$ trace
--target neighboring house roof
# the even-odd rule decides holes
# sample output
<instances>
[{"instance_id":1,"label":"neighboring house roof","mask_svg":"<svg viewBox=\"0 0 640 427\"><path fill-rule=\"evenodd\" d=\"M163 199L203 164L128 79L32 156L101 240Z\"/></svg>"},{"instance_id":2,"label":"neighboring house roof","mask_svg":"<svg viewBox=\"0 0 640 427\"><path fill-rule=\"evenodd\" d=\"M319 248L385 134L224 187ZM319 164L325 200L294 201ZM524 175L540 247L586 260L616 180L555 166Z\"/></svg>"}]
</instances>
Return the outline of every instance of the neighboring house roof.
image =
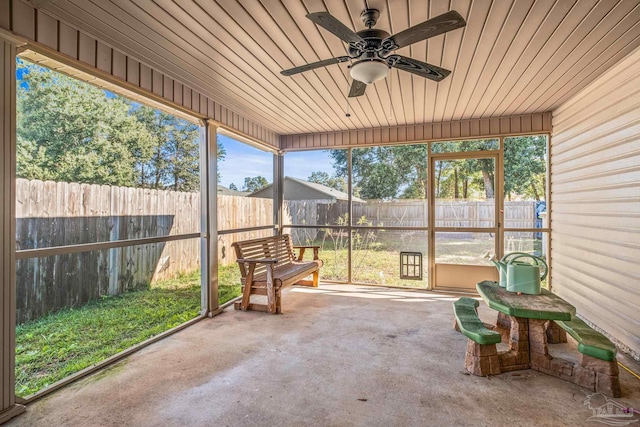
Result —
<instances>
[{"instance_id":1,"label":"neighboring house roof","mask_svg":"<svg viewBox=\"0 0 640 427\"><path fill-rule=\"evenodd\" d=\"M348 194L344 192L335 189L324 185L303 180L297 178L289 177L285 177L285 185L287 180L289 180L311 188L319 192L324 193L333 198L337 200L341 200L348 201ZM363 202L365 201L355 196L351 199L356 202ZM286 187L285 190L286 193Z\"/></svg>"},{"instance_id":2,"label":"neighboring house roof","mask_svg":"<svg viewBox=\"0 0 640 427\"><path fill-rule=\"evenodd\" d=\"M284 184L285 199L303 200L306 199L314 200L315 199L336 201L337 200L348 201L348 194L330 187L321 184L310 182L296 178L290 177L284 177ZM270 185L249 195L249 197L270 197L272 194L272 183ZM357 197L351 198L355 202L363 202L365 201ZM300 191L308 188L308 197L303 197L306 191Z\"/></svg>"},{"instance_id":3,"label":"neighboring house roof","mask_svg":"<svg viewBox=\"0 0 640 427\"><path fill-rule=\"evenodd\" d=\"M250 194L249 192L244 192L231 189L228 188L220 185L218 185L217 188L217 193L220 195L241 196L246 196Z\"/></svg>"}]
</instances>

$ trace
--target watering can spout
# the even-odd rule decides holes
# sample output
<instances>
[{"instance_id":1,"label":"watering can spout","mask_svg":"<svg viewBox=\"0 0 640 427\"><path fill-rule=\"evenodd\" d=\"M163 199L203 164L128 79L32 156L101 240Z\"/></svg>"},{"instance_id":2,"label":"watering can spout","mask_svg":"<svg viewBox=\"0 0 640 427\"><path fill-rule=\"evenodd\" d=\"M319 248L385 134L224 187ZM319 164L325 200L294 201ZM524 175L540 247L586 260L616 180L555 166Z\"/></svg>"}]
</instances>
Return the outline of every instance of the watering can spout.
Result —
<instances>
[{"instance_id":1,"label":"watering can spout","mask_svg":"<svg viewBox=\"0 0 640 427\"><path fill-rule=\"evenodd\" d=\"M501 287L506 287L507 275L507 263L502 260L497 259L496 253L486 252L483 258L487 259L493 263L497 269L499 273L499 283Z\"/></svg>"}]
</instances>

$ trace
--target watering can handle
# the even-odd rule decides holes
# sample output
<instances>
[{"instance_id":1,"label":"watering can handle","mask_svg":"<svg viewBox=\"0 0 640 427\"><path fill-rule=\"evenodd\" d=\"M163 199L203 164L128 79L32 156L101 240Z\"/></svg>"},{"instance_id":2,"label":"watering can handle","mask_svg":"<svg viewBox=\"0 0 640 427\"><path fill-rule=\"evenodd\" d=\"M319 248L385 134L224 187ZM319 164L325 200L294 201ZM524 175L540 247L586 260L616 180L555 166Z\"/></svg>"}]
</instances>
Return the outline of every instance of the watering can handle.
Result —
<instances>
[{"instance_id":1,"label":"watering can handle","mask_svg":"<svg viewBox=\"0 0 640 427\"><path fill-rule=\"evenodd\" d=\"M503 256L500 261L503 262L507 262L509 257L516 256L531 256L530 254L522 252L510 252L512 253L508 253Z\"/></svg>"},{"instance_id":2,"label":"watering can handle","mask_svg":"<svg viewBox=\"0 0 640 427\"><path fill-rule=\"evenodd\" d=\"M520 258L530 258L534 260L537 266L542 264L544 267L544 273L541 277L540 279L543 280L547 277L548 271L548 266L544 259L533 255L524 253L521 253L509 260L509 263L511 263L517 259ZM511 253L513 254L508 254L511 255L516 253Z\"/></svg>"}]
</instances>

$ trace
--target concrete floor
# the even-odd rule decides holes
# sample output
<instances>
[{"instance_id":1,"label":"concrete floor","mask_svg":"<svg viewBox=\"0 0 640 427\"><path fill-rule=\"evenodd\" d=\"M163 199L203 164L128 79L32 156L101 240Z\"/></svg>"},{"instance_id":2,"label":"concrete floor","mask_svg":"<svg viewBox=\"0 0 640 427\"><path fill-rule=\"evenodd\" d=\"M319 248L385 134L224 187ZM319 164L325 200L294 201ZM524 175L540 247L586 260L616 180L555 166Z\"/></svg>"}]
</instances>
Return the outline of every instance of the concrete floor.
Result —
<instances>
[{"instance_id":1,"label":"concrete floor","mask_svg":"<svg viewBox=\"0 0 640 427\"><path fill-rule=\"evenodd\" d=\"M229 309L218 317L202 321L138 352L110 368L58 391L30 405L26 413L10 422L9 426L251 426L258 425L309 426L561 426L600 425L586 420L594 414L583 402L592 393L573 384L530 370L484 378L467 375L463 367L466 338L452 329L453 321L451 303L458 296L374 287L335 285L324 285L317 289L297 288L286 291L283 300L283 315L273 316L256 312L239 312ZM614 401L640 410L640 381L621 369L623 397ZM486 321L495 322L495 313L481 303L481 317Z\"/></svg>"}]
</instances>

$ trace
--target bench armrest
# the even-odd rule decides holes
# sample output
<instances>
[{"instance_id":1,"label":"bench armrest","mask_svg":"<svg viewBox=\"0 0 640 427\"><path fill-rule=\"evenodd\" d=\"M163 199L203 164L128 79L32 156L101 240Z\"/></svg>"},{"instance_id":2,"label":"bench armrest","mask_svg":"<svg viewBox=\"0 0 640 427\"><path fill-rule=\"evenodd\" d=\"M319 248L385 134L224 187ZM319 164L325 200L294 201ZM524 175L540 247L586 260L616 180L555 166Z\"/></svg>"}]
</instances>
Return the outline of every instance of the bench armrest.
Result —
<instances>
[{"instance_id":1,"label":"bench armrest","mask_svg":"<svg viewBox=\"0 0 640 427\"><path fill-rule=\"evenodd\" d=\"M256 264L257 263L271 264L275 264L279 261L276 259L269 259L265 258L261 259L240 258L236 260L239 263L252 263Z\"/></svg>"},{"instance_id":2,"label":"bench armrest","mask_svg":"<svg viewBox=\"0 0 640 427\"><path fill-rule=\"evenodd\" d=\"M302 261L304 255L305 249L313 249L313 257L314 261L319 259L318 255L320 246L293 246L294 249L299 249L299 254L297 260L298 261Z\"/></svg>"}]
</instances>

